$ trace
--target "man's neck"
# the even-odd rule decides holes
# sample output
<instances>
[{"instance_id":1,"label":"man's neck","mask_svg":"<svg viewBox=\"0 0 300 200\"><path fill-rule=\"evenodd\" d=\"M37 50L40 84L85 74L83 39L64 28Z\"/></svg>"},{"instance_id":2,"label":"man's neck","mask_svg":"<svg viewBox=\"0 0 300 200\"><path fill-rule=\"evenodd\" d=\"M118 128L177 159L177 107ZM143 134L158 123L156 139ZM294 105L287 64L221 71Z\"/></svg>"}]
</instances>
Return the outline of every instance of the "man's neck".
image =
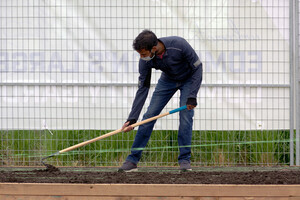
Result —
<instances>
[{"instance_id":1,"label":"man's neck","mask_svg":"<svg viewBox=\"0 0 300 200\"><path fill-rule=\"evenodd\" d=\"M159 41L157 46L157 50L156 54L159 55L163 54L165 51L165 47L163 43Z\"/></svg>"}]
</instances>

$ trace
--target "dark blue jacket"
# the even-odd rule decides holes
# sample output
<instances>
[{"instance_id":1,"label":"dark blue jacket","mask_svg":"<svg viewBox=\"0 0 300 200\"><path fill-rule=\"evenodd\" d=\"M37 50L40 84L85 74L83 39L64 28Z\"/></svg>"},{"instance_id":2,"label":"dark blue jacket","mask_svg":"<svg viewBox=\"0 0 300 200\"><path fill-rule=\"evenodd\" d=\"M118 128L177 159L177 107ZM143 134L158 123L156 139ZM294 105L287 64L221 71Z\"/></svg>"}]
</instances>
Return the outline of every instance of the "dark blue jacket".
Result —
<instances>
[{"instance_id":1,"label":"dark blue jacket","mask_svg":"<svg viewBox=\"0 0 300 200\"><path fill-rule=\"evenodd\" d=\"M137 121L148 94L150 86L151 76L151 72L152 68L158 69L163 71L161 78L169 80L182 82L190 78L192 79L192 84L190 94L188 98L196 98L199 89L201 84L202 78L202 63L197 55L194 50L184 38L179 37L175 36L159 38L159 41L163 43L166 50L161 60L157 55L151 61L145 61L140 59L139 64L139 81L138 88L132 107L131 111L128 118L129 121ZM201 69L201 73L196 73L194 72Z\"/></svg>"}]
</instances>

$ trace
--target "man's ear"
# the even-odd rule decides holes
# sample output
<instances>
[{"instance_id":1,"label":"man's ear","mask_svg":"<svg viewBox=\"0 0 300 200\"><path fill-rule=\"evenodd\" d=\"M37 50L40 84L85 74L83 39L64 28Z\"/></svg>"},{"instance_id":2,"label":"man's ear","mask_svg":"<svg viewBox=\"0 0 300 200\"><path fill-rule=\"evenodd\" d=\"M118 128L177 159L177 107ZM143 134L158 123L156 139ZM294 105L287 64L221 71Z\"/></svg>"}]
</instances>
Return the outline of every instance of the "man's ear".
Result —
<instances>
[{"instance_id":1,"label":"man's ear","mask_svg":"<svg viewBox=\"0 0 300 200\"><path fill-rule=\"evenodd\" d=\"M153 46L151 50L151 51L156 52L157 50L157 46Z\"/></svg>"}]
</instances>

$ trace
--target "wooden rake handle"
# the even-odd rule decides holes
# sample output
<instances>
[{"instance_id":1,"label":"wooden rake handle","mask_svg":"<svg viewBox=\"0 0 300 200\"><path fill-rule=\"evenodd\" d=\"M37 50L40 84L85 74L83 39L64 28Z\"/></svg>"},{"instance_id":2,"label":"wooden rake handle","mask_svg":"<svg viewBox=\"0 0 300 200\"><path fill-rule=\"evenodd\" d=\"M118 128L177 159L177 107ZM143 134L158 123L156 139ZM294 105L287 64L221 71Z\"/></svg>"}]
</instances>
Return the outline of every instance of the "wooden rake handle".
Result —
<instances>
[{"instance_id":1,"label":"wooden rake handle","mask_svg":"<svg viewBox=\"0 0 300 200\"><path fill-rule=\"evenodd\" d=\"M63 149L56 153L57 154L58 154L70 151L86 145L97 141L111 136L116 134L122 132L122 129L118 129L118 130L113 131L98 137L91 139L87 141L82 142L73 146ZM170 111L144 120L131 125L132 127L136 127L149 122L168 115L171 114L184 110L188 107L186 105L181 107L180 107L176 109Z\"/></svg>"}]
</instances>

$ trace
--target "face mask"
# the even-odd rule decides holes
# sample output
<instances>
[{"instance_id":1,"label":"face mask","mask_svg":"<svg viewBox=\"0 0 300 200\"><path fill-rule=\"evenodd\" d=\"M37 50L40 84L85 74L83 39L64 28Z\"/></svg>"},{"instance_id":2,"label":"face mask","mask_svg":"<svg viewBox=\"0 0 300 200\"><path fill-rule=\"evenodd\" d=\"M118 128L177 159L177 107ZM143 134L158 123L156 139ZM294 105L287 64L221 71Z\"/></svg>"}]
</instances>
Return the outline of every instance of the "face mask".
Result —
<instances>
[{"instance_id":1,"label":"face mask","mask_svg":"<svg viewBox=\"0 0 300 200\"><path fill-rule=\"evenodd\" d=\"M150 56L139 58L145 61L149 61L153 59L155 56L155 52L151 58ZM152 53L152 52L151 51L151 53Z\"/></svg>"}]
</instances>

